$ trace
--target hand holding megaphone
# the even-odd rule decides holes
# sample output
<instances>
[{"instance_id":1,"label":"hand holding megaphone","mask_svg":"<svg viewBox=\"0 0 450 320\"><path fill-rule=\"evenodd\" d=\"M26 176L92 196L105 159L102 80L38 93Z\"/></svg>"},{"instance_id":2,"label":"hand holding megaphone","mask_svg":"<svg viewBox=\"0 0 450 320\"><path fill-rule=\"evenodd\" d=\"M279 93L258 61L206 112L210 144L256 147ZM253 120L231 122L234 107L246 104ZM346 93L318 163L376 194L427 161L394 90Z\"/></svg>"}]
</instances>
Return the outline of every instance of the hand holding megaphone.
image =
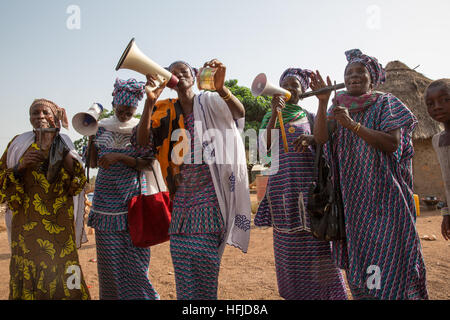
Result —
<instances>
[{"instance_id":1,"label":"hand holding megaphone","mask_svg":"<svg viewBox=\"0 0 450 320\"><path fill-rule=\"evenodd\" d=\"M251 90L252 94L256 97L261 95L274 96L276 101L280 99L287 101L291 98L291 93L287 90L284 89L269 82L266 75L263 73L258 74L252 84ZM275 107L277 114L283 141L284 149L287 154L288 151L288 146L287 139L284 126L283 118L281 108ZM281 103L280 106L284 106Z\"/></svg>"},{"instance_id":2,"label":"hand holding megaphone","mask_svg":"<svg viewBox=\"0 0 450 320\"><path fill-rule=\"evenodd\" d=\"M286 98L284 95L278 94L274 96L271 103L272 112L275 113L282 110L284 108L286 104Z\"/></svg>"},{"instance_id":3,"label":"hand holding megaphone","mask_svg":"<svg viewBox=\"0 0 450 320\"><path fill-rule=\"evenodd\" d=\"M145 91L147 96L147 100L150 105L154 105L158 99L160 95L166 86L164 82L158 85L158 80L156 76L150 75L146 75L147 79L147 81L145 87Z\"/></svg>"}]
</instances>

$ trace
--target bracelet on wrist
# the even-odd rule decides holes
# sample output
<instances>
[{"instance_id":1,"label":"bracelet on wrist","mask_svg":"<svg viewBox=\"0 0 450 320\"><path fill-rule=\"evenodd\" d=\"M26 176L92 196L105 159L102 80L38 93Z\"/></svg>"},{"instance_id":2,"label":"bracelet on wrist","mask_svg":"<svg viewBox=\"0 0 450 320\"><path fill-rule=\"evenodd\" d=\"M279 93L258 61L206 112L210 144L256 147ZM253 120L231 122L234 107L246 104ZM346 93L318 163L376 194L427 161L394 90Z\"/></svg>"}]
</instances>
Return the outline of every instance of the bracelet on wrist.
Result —
<instances>
[{"instance_id":1,"label":"bracelet on wrist","mask_svg":"<svg viewBox=\"0 0 450 320\"><path fill-rule=\"evenodd\" d=\"M227 101L231 99L231 95L232 95L230 90L228 89L227 88L228 93L224 96L223 96L219 94L223 100Z\"/></svg>"},{"instance_id":2,"label":"bracelet on wrist","mask_svg":"<svg viewBox=\"0 0 450 320\"><path fill-rule=\"evenodd\" d=\"M359 129L360 131L361 125L358 121L356 124L352 129L352 130L354 133L358 133Z\"/></svg>"},{"instance_id":3,"label":"bracelet on wrist","mask_svg":"<svg viewBox=\"0 0 450 320\"><path fill-rule=\"evenodd\" d=\"M449 208L447 207L445 207L440 210L442 211L440 211L442 216L450 216Z\"/></svg>"}]
</instances>

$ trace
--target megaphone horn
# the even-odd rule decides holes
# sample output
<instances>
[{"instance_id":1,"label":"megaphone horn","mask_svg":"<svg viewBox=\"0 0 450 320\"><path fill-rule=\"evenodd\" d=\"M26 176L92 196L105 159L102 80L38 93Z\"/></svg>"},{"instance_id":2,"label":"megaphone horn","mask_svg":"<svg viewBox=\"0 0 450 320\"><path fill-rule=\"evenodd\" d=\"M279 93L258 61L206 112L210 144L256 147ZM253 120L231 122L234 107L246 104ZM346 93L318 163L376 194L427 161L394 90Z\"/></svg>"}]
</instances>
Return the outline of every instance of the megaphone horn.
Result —
<instances>
[{"instance_id":1,"label":"megaphone horn","mask_svg":"<svg viewBox=\"0 0 450 320\"><path fill-rule=\"evenodd\" d=\"M103 107L100 103L95 103L85 112L81 112L76 114L72 119L72 125L77 132L84 136L88 136L95 135L98 129L98 124L97 122L100 116L103 111Z\"/></svg>"},{"instance_id":2,"label":"megaphone horn","mask_svg":"<svg viewBox=\"0 0 450 320\"><path fill-rule=\"evenodd\" d=\"M253 95L256 97L262 95L273 96L277 94L284 95L287 102L291 97L291 93L288 91L269 82L266 75L263 73L259 73L261 74L257 75L252 84L251 90ZM287 154L288 150L289 152L287 139L285 130L284 125L282 113L280 110L277 110L278 115L278 119L282 135L284 150Z\"/></svg>"},{"instance_id":3,"label":"megaphone horn","mask_svg":"<svg viewBox=\"0 0 450 320\"><path fill-rule=\"evenodd\" d=\"M273 96L279 94L285 96L286 100L289 100L291 96L290 92L284 89L269 82L266 75L264 73L260 73L260 74L256 76L252 84L251 91L252 93L255 97L263 95L269 96Z\"/></svg>"},{"instance_id":4,"label":"megaphone horn","mask_svg":"<svg viewBox=\"0 0 450 320\"><path fill-rule=\"evenodd\" d=\"M148 57L144 54L142 52L137 46L133 37L125 50L122 55L117 65L115 70L124 69L129 69L135 71L144 75L151 75L156 76L157 80L156 86L151 89L153 90L161 84L166 83L166 86L173 89L178 83L179 79L167 70L163 68Z\"/></svg>"}]
</instances>

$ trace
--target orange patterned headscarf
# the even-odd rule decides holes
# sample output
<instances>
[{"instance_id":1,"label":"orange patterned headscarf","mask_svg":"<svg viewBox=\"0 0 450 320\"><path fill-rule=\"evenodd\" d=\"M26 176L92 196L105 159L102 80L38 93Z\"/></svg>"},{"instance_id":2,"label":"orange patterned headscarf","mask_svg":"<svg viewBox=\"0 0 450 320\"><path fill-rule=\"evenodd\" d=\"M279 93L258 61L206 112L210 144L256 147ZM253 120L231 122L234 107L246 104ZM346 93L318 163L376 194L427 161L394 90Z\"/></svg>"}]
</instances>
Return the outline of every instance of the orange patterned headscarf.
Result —
<instances>
[{"instance_id":1,"label":"orange patterned headscarf","mask_svg":"<svg viewBox=\"0 0 450 320\"><path fill-rule=\"evenodd\" d=\"M59 128L61 127L61 124L64 128L68 129L68 120L65 109L60 107L53 102L49 100L45 99L35 99L29 109L30 115L31 113L33 108L37 106L42 105L50 108L55 118L56 122L54 125Z\"/></svg>"}]
</instances>

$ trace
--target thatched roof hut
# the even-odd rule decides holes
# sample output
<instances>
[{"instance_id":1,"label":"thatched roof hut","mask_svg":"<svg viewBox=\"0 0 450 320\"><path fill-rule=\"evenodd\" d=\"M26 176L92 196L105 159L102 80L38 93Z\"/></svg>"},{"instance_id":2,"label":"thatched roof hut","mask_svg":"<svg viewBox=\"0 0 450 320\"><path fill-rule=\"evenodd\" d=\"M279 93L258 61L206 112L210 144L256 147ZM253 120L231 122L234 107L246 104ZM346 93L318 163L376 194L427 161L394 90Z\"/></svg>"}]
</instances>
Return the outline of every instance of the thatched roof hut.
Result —
<instances>
[{"instance_id":1,"label":"thatched roof hut","mask_svg":"<svg viewBox=\"0 0 450 320\"><path fill-rule=\"evenodd\" d=\"M418 125L413 134L413 139L428 139L437 133L443 130L443 126L429 117L423 96L426 87L433 81L422 74L410 68L400 61L392 61L387 64L385 68L387 73L386 78L386 82L378 87L377 90L391 93L397 97L408 106L418 119Z\"/></svg>"},{"instance_id":2,"label":"thatched roof hut","mask_svg":"<svg viewBox=\"0 0 450 320\"><path fill-rule=\"evenodd\" d=\"M443 130L443 126L429 117L424 100L424 94L426 87L433 81L399 61L391 61L386 66L386 82L382 85L376 88L379 91L391 93L405 103L418 119L418 124L413 134L413 139L415 154L413 160L414 186L414 192L418 194L422 198L429 195L435 195L441 200L445 201L444 185L442 179L439 163L431 143L431 138L437 133Z\"/></svg>"}]
</instances>

